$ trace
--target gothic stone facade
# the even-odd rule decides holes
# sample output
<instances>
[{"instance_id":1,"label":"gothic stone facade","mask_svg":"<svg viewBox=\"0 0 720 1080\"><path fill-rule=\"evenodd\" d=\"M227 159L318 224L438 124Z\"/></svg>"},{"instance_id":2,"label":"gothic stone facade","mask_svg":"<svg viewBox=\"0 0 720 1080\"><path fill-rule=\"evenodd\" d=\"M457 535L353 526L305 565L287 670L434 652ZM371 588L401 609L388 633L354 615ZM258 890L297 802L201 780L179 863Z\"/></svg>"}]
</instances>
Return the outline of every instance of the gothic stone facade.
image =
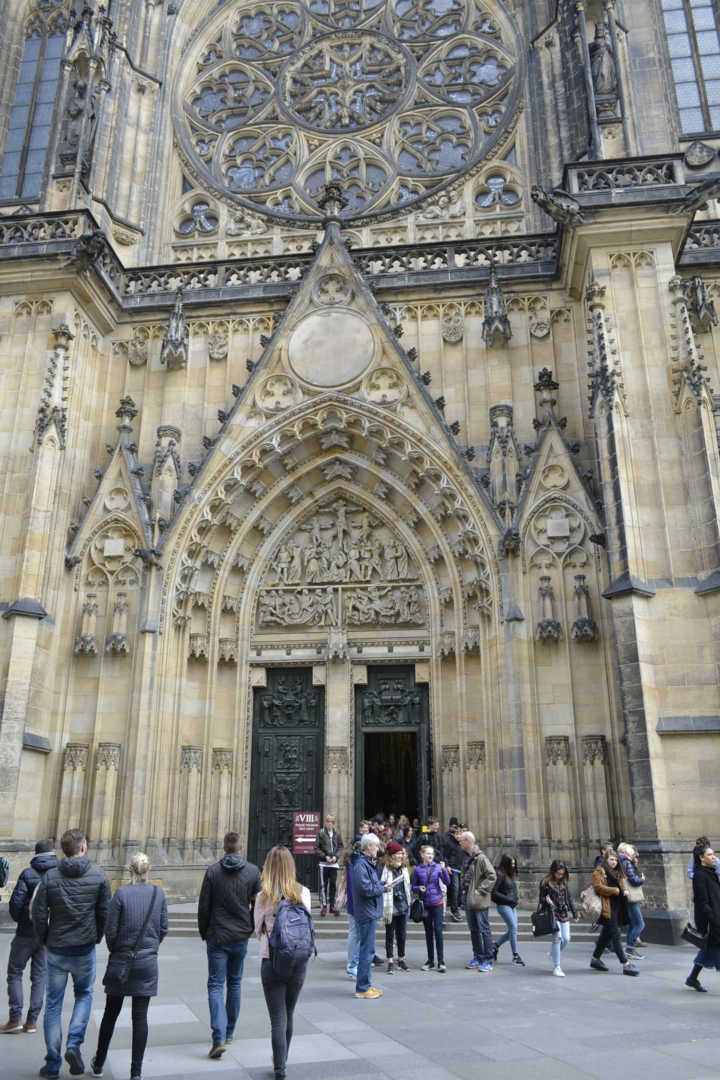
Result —
<instances>
[{"instance_id":1,"label":"gothic stone facade","mask_svg":"<svg viewBox=\"0 0 720 1080\"><path fill-rule=\"evenodd\" d=\"M424 702L421 804L442 814L461 813L491 850L516 849L529 881L554 855L586 867L603 837L635 841L648 867L648 902L657 932L687 905L686 855L697 833L720 834L716 779L720 756L720 460L718 448L720 241L716 199L720 169L710 82L693 109L673 83L671 23L660 0L598 3L393 0L115 2L74 16L61 0L13 4L0 48L6 78L0 101L0 794L0 847L17 873L33 840L79 823L116 879L130 849L147 848L171 894L191 896L225 826L252 834L262 727L293 728L270 775L269 800L291 810L335 809L345 836L358 813L359 728L393 724ZM402 688L377 691L376 668L403 670ZM315 742L296 733L318 716ZM314 769L315 789L298 787Z\"/></svg>"}]
</instances>

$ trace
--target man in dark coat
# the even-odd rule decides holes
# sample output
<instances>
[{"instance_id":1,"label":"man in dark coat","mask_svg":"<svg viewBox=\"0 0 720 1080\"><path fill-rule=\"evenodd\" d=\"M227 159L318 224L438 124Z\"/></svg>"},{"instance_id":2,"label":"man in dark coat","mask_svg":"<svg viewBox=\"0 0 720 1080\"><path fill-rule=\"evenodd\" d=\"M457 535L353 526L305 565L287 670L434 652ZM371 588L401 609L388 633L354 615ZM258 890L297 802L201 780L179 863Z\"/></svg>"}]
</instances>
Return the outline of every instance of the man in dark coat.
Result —
<instances>
[{"instance_id":1,"label":"man in dark coat","mask_svg":"<svg viewBox=\"0 0 720 1080\"><path fill-rule=\"evenodd\" d=\"M254 930L252 909L255 897L261 888L260 873L257 866L246 861L241 853L241 841L238 832L231 831L224 834L224 857L209 867L205 873L198 905L198 927L201 938L206 942L208 961L208 993L212 1038L209 1058L220 1058L233 1037L240 1008L243 967L249 938ZM225 985L227 981L227 995L225 999Z\"/></svg>"},{"instance_id":2,"label":"man in dark coat","mask_svg":"<svg viewBox=\"0 0 720 1080\"><path fill-rule=\"evenodd\" d=\"M462 830L456 817L450 817L449 822L449 827L442 840L443 857L451 876L451 880L448 888L447 899L451 920L455 922L462 922L462 916L459 911L461 888L461 878L465 855L458 841L458 835Z\"/></svg>"},{"instance_id":3,"label":"man in dark coat","mask_svg":"<svg viewBox=\"0 0 720 1080\"><path fill-rule=\"evenodd\" d=\"M336 826L336 821L333 815L327 814L325 820L325 827L319 831L316 840L314 852L318 857L320 866L321 898L321 916L326 916L329 907L331 914L335 915L339 914L335 906L336 891L338 870L337 866L343 847L342 838Z\"/></svg>"},{"instance_id":4,"label":"man in dark coat","mask_svg":"<svg viewBox=\"0 0 720 1080\"><path fill-rule=\"evenodd\" d=\"M96 969L96 945L102 939L110 898L108 876L87 857L87 839L81 829L71 829L62 834L61 845L64 857L59 866L46 872L37 887L31 917L36 939L47 946L47 989L44 1019L44 1034L47 1052L45 1065L40 1071L41 1077L58 1078L61 1064L62 1033L61 1020L63 1002L68 976L73 976L74 1006L68 1029L65 1057L72 1075L83 1075L85 1068L81 1051L91 1011Z\"/></svg>"},{"instance_id":5,"label":"man in dark coat","mask_svg":"<svg viewBox=\"0 0 720 1080\"><path fill-rule=\"evenodd\" d=\"M43 1004L47 971L45 946L36 939L30 916L30 905L35 891L43 875L49 870L57 867L58 861L53 849L53 840L43 840L35 844L35 856L19 876L9 902L10 915L17 924L17 930L11 943L7 971L9 1010L9 1021L0 1028L0 1033L9 1033L21 1031L35 1033L37 1020ZM22 1023L23 1003L23 972L30 961L31 996L26 1021Z\"/></svg>"},{"instance_id":6,"label":"man in dark coat","mask_svg":"<svg viewBox=\"0 0 720 1080\"><path fill-rule=\"evenodd\" d=\"M352 874L352 901L358 941L358 959L356 985L356 997L372 999L382 996L382 991L371 985L370 974L374 954L377 920L383 915L382 895L393 888L392 881L385 885L381 883L375 866L381 841L372 832L362 836L360 843L361 857L353 863Z\"/></svg>"}]
</instances>

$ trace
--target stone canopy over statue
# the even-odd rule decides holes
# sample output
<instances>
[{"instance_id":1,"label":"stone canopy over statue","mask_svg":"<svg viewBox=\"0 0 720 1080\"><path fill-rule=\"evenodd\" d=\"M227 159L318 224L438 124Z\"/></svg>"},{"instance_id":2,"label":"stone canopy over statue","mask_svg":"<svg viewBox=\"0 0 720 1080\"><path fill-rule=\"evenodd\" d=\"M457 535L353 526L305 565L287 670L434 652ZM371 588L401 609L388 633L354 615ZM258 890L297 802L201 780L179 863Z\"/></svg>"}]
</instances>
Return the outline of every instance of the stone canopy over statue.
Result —
<instances>
[{"instance_id":1,"label":"stone canopy over statue","mask_svg":"<svg viewBox=\"0 0 720 1080\"><path fill-rule=\"evenodd\" d=\"M274 626L330 626L345 622L356 625L419 625L425 622L424 592L421 588L407 584L419 576L405 545L394 533L367 509L342 499L338 499L321 508L278 547L272 557L258 605L257 621L259 629Z\"/></svg>"}]
</instances>

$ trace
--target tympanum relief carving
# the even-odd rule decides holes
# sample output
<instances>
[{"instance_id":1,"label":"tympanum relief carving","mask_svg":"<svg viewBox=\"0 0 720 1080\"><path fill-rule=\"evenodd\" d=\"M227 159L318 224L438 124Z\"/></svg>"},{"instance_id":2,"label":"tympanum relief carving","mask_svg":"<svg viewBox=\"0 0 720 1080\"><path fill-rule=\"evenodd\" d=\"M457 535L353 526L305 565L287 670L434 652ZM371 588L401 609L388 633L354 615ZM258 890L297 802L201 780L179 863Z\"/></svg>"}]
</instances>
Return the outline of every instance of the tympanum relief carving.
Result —
<instances>
[{"instance_id":1,"label":"tympanum relief carving","mask_svg":"<svg viewBox=\"0 0 720 1080\"><path fill-rule=\"evenodd\" d=\"M426 603L424 589L417 583L418 573L405 545L388 527L365 508L343 499L337 499L319 509L279 545L269 560L270 566L259 594L257 610L257 628L264 629L273 626L417 626L426 623Z\"/></svg>"}]
</instances>

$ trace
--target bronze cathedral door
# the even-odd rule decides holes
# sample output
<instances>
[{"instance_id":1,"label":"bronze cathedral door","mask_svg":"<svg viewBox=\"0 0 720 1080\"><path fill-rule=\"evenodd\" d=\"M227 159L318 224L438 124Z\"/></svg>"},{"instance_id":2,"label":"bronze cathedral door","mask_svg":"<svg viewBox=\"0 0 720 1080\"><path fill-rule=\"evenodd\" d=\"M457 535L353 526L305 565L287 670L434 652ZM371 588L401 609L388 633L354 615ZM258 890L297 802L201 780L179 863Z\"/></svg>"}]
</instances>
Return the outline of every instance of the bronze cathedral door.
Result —
<instances>
[{"instance_id":1,"label":"bronze cathedral door","mask_svg":"<svg viewBox=\"0 0 720 1080\"><path fill-rule=\"evenodd\" d=\"M267 668L267 687L254 689L248 858L261 867L269 849L278 842L292 848L292 811L323 811L324 703L324 688L312 686L312 668ZM316 860L311 856L299 856L297 860L299 880L315 889L317 885L315 870Z\"/></svg>"}]
</instances>

